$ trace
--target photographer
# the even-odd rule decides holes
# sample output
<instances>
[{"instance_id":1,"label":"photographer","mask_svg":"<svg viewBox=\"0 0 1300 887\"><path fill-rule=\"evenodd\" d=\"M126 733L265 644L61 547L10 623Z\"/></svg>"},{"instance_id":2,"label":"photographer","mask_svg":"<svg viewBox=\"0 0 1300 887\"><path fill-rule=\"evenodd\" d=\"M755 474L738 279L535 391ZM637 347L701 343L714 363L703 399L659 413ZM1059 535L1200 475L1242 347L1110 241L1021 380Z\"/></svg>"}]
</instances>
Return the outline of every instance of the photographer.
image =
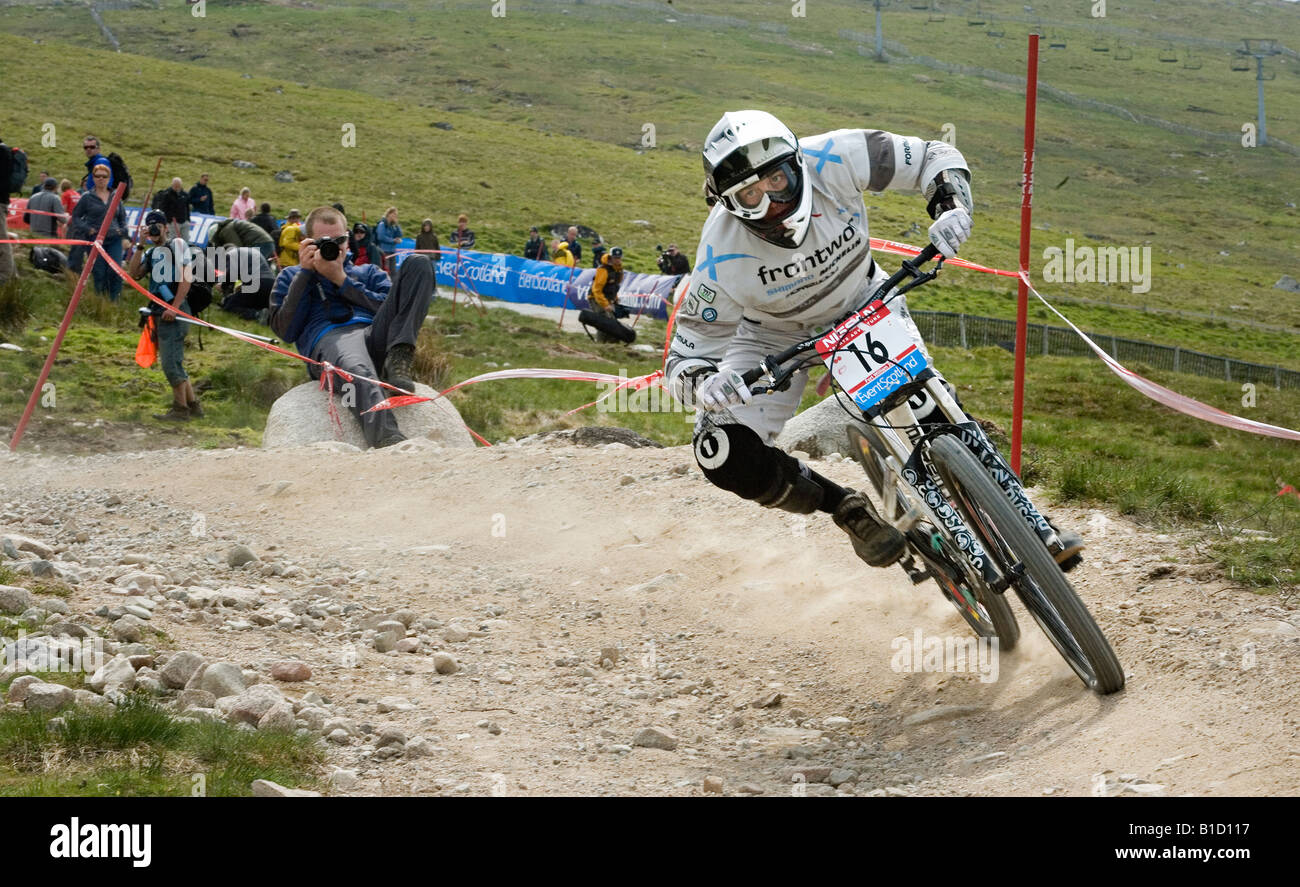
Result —
<instances>
[{"instance_id":1,"label":"photographer","mask_svg":"<svg viewBox=\"0 0 1300 887\"><path fill-rule=\"evenodd\" d=\"M344 214L330 207L319 207L308 213L299 250L299 265L284 269L277 279L270 301L270 325L282 339L294 342L300 354L358 376L378 377L376 367L383 366L383 381L409 391L413 388L412 370L416 338L428 310L434 287L433 267L427 256L411 255L404 260L394 282L377 264L355 265L346 250L348 227ZM386 447L405 440L392 411L364 412L394 392L357 378L351 406L371 447ZM313 380L320 377L320 370L314 364L308 367Z\"/></svg>"},{"instance_id":2,"label":"photographer","mask_svg":"<svg viewBox=\"0 0 1300 887\"><path fill-rule=\"evenodd\" d=\"M685 256L679 252L676 244L670 244L666 252L659 246L660 254L657 261L660 272L666 275L682 275L690 272L690 266Z\"/></svg>"},{"instance_id":3,"label":"photographer","mask_svg":"<svg viewBox=\"0 0 1300 887\"><path fill-rule=\"evenodd\" d=\"M187 298L192 282L192 257L187 243L179 237L167 242L168 219L162 211L152 209L145 217L145 243L133 255L126 269L130 276L137 279L147 275L149 292L187 314L193 313ZM154 418L165 421L186 421L204 416L194 389L184 367L184 344L189 324L178 320L176 310L165 309L156 302L149 302L149 311L154 325L160 365L173 392L173 403L170 410L163 414L155 414Z\"/></svg>"}]
</instances>

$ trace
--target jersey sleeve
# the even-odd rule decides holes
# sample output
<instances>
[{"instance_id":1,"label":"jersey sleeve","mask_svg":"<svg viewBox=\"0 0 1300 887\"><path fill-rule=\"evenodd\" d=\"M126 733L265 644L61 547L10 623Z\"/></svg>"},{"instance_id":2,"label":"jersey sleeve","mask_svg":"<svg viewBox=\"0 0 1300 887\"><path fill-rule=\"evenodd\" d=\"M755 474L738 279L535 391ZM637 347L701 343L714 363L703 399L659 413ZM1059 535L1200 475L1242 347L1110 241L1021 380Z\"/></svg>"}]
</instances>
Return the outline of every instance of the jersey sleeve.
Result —
<instances>
[{"instance_id":1,"label":"jersey sleeve","mask_svg":"<svg viewBox=\"0 0 1300 887\"><path fill-rule=\"evenodd\" d=\"M912 136L904 136L881 130L844 129L807 139L804 144L805 162L827 166L827 162L842 162L855 187L861 191L907 190L920 191L928 198L933 194L935 176L946 170L960 170L969 183L970 171L964 156L953 146L941 140L927 140ZM969 212L974 210L969 203L969 189L959 196Z\"/></svg>"},{"instance_id":2,"label":"jersey sleeve","mask_svg":"<svg viewBox=\"0 0 1300 887\"><path fill-rule=\"evenodd\" d=\"M706 377L715 373L742 318L743 307L705 274L697 270L692 276L676 310L676 322L665 368L665 380L669 391L680 401L688 405L693 403L695 386Z\"/></svg>"}]
</instances>

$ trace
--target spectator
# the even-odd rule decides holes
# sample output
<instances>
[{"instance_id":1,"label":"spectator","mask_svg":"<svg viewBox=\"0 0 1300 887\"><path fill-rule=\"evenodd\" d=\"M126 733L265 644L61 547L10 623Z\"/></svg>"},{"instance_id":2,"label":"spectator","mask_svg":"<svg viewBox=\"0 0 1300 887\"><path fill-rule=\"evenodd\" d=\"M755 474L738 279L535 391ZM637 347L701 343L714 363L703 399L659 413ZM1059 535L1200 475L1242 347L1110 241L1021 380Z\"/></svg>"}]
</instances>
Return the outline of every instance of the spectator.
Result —
<instances>
[{"instance_id":1,"label":"spectator","mask_svg":"<svg viewBox=\"0 0 1300 887\"><path fill-rule=\"evenodd\" d=\"M570 251L566 242L558 239L553 242L553 261L557 264L563 265L571 268L575 267L575 260L573 255Z\"/></svg>"},{"instance_id":2,"label":"spectator","mask_svg":"<svg viewBox=\"0 0 1300 887\"><path fill-rule=\"evenodd\" d=\"M380 258L378 250L373 240L369 226L362 222L356 222L350 232L349 239L350 246L353 256L352 260L355 265L380 264Z\"/></svg>"},{"instance_id":3,"label":"spectator","mask_svg":"<svg viewBox=\"0 0 1300 887\"><path fill-rule=\"evenodd\" d=\"M188 240L188 232L190 217L190 200L189 193L184 189L182 178L174 177L169 188L163 193L159 208L164 214L167 221L168 231L171 237L179 237Z\"/></svg>"},{"instance_id":4,"label":"spectator","mask_svg":"<svg viewBox=\"0 0 1300 887\"><path fill-rule=\"evenodd\" d=\"M274 242L269 234L257 224L241 219L230 218L218 222L211 230L209 237L209 245L217 247L254 247L260 250L265 258L271 261L274 255Z\"/></svg>"},{"instance_id":5,"label":"spectator","mask_svg":"<svg viewBox=\"0 0 1300 887\"><path fill-rule=\"evenodd\" d=\"M37 178L28 197L34 197L40 194L44 189L44 181L51 176L48 171L42 170Z\"/></svg>"},{"instance_id":6,"label":"spectator","mask_svg":"<svg viewBox=\"0 0 1300 887\"><path fill-rule=\"evenodd\" d=\"M296 209L291 209L284 226L280 231L278 240L280 261L281 268L297 265L299 261L299 245L302 239L301 230L301 212Z\"/></svg>"},{"instance_id":7,"label":"spectator","mask_svg":"<svg viewBox=\"0 0 1300 887\"><path fill-rule=\"evenodd\" d=\"M215 215L214 202L214 195L208 184L210 176L207 172L200 175L198 182L189 190L190 207L193 212Z\"/></svg>"},{"instance_id":8,"label":"spectator","mask_svg":"<svg viewBox=\"0 0 1300 887\"><path fill-rule=\"evenodd\" d=\"M279 229L277 222L271 212L271 204L263 202L261 205L259 213L250 220L262 228L274 238L278 239Z\"/></svg>"},{"instance_id":9,"label":"spectator","mask_svg":"<svg viewBox=\"0 0 1300 887\"><path fill-rule=\"evenodd\" d=\"M276 275L265 257L256 248L238 247L226 251L224 258L225 272L221 286L221 309L238 315L247 320L258 320L264 324L266 319L263 313L268 307L269 297L274 285Z\"/></svg>"},{"instance_id":10,"label":"spectator","mask_svg":"<svg viewBox=\"0 0 1300 887\"><path fill-rule=\"evenodd\" d=\"M529 235L527 240L523 249L523 258L539 261L544 261L548 259L548 252L546 244L540 237L538 228L534 226L529 229Z\"/></svg>"},{"instance_id":11,"label":"spectator","mask_svg":"<svg viewBox=\"0 0 1300 887\"><path fill-rule=\"evenodd\" d=\"M0 138L0 240L10 239L7 229L7 219L10 195L9 186L11 178L13 161L11 148ZM0 285L17 276L13 258L12 245L0 242Z\"/></svg>"},{"instance_id":12,"label":"spectator","mask_svg":"<svg viewBox=\"0 0 1300 887\"><path fill-rule=\"evenodd\" d=\"M72 182L65 178L60 181L59 188L61 193L60 198L65 211L70 214L80 198L81 194L74 186Z\"/></svg>"},{"instance_id":13,"label":"spectator","mask_svg":"<svg viewBox=\"0 0 1300 887\"><path fill-rule=\"evenodd\" d=\"M467 227L468 223L468 216L463 213L458 216L458 224L457 229L452 232L449 239L449 245L461 249L473 249L475 242L475 237L474 232Z\"/></svg>"},{"instance_id":14,"label":"spectator","mask_svg":"<svg viewBox=\"0 0 1300 887\"><path fill-rule=\"evenodd\" d=\"M110 172L108 187L110 192L116 184L112 177L111 164L107 156L102 153L99 140L94 135L87 135L83 140L83 150L87 158L85 165L87 173L82 182L83 193L88 192L95 189L96 185L93 181L93 168L98 165L103 165L109 168Z\"/></svg>"},{"instance_id":15,"label":"spectator","mask_svg":"<svg viewBox=\"0 0 1300 887\"><path fill-rule=\"evenodd\" d=\"M569 249L573 256L575 265L581 261L581 245L578 236L578 230L576 226L570 226L567 230L567 242Z\"/></svg>"},{"instance_id":16,"label":"spectator","mask_svg":"<svg viewBox=\"0 0 1300 887\"><path fill-rule=\"evenodd\" d=\"M690 265L685 256L679 252L676 244L670 244L667 250L660 253L657 262L660 271L666 275L682 275L690 272Z\"/></svg>"},{"instance_id":17,"label":"spectator","mask_svg":"<svg viewBox=\"0 0 1300 887\"><path fill-rule=\"evenodd\" d=\"M94 166L91 173L93 188L82 196L74 209L68 232L70 239L94 240L103 222L112 198L112 193L109 187L112 173L108 163ZM120 298L122 279L96 254L93 259L92 272L95 290L108 296L109 300L115 302ZM127 225L124 207L119 203L103 242L104 249L119 266L123 259L123 240L127 231Z\"/></svg>"},{"instance_id":18,"label":"spectator","mask_svg":"<svg viewBox=\"0 0 1300 887\"><path fill-rule=\"evenodd\" d=\"M53 238L57 236L60 225L68 220L57 192L58 183L55 179L48 177L43 180L43 190L29 199L27 206L29 213L24 214L32 232L36 236Z\"/></svg>"},{"instance_id":19,"label":"spectator","mask_svg":"<svg viewBox=\"0 0 1300 887\"><path fill-rule=\"evenodd\" d=\"M623 250L619 247L613 247L603 259L601 266L597 269L588 294L589 311L606 315L617 326L626 326L617 323L617 318L628 317L628 311L618 304L618 294L624 274L622 264ZM621 339L597 326L596 342L632 341L629 339Z\"/></svg>"},{"instance_id":20,"label":"spectator","mask_svg":"<svg viewBox=\"0 0 1300 887\"><path fill-rule=\"evenodd\" d=\"M422 251L430 251L434 254L429 256L431 262L435 264L439 261L440 244L431 219L426 218L422 221L421 226L416 238L416 249Z\"/></svg>"},{"instance_id":21,"label":"spectator","mask_svg":"<svg viewBox=\"0 0 1300 887\"><path fill-rule=\"evenodd\" d=\"M231 209L229 215L230 219L248 220L253 213L255 208L255 204L251 196L251 190L247 186L241 189L238 199L232 203Z\"/></svg>"},{"instance_id":22,"label":"spectator","mask_svg":"<svg viewBox=\"0 0 1300 887\"><path fill-rule=\"evenodd\" d=\"M396 207L390 206L375 227L374 236L375 242L382 256L382 267L390 273L393 269L392 259L402 235L402 230L398 221L398 215Z\"/></svg>"},{"instance_id":23,"label":"spectator","mask_svg":"<svg viewBox=\"0 0 1300 887\"><path fill-rule=\"evenodd\" d=\"M598 269L601 265L601 261L606 251L606 247L598 235L593 237L592 256L593 263L592 267Z\"/></svg>"},{"instance_id":24,"label":"spectator","mask_svg":"<svg viewBox=\"0 0 1300 887\"><path fill-rule=\"evenodd\" d=\"M434 288L433 266L425 255L413 255L406 260L393 280L376 265L354 265L343 248L349 238L346 217L329 207L318 207L308 214L299 265L280 272L270 302L270 325L283 340L294 342L300 354L331 364L346 373L375 379L377 366L382 366L384 382L410 391L413 387L412 368L417 335L428 311ZM371 447L385 447L404 441L393 410L366 411L389 395L386 390L357 377L355 393L349 402ZM313 378L320 376L316 365L308 366Z\"/></svg>"},{"instance_id":25,"label":"spectator","mask_svg":"<svg viewBox=\"0 0 1300 887\"><path fill-rule=\"evenodd\" d=\"M184 421L203 416L203 411L184 367L184 344L189 324L178 319L177 310L191 314L191 306L187 299L193 278L191 250L183 238L168 238L169 223L163 211L153 210L146 214L144 244L134 253L126 271L135 279L147 278L150 293L173 306L168 309L151 300L149 304L150 317L153 321L160 365L173 393L172 407L164 414L155 414L154 418L165 421Z\"/></svg>"}]
</instances>

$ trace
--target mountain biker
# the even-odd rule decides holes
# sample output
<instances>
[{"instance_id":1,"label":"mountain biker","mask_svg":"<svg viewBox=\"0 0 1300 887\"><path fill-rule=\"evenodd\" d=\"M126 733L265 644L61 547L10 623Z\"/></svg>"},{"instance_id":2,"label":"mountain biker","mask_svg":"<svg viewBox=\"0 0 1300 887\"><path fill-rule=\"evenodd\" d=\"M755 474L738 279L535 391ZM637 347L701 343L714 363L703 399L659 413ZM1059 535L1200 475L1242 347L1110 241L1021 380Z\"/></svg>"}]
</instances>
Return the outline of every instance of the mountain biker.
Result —
<instances>
[{"instance_id":1,"label":"mountain biker","mask_svg":"<svg viewBox=\"0 0 1300 887\"><path fill-rule=\"evenodd\" d=\"M740 376L767 356L828 328L832 323L866 304L874 288L889 275L871 259L863 192L902 189L923 192L932 220L928 238L949 259L970 235L972 206L969 169L961 152L944 142L863 129L841 129L798 140L790 129L767 111L747 110L726 112L707 136L703 152L706 199L712 209L704 225L691 278L681 304L666 367L667 384L679 401L699 407L693 441L697 462L711 483L759 504L796 513L827 512L850 537L856 553L871 566L889 566L907 550L903 534L880 518L868 497L826 478L771 444L798 407L807 378L806 369L796 373L787 389L754 399ZM911 401L919 421L943 421L932 399L921 393ZM1062 535L1066 549L1055 553L1059 562L1079 552L1083 540ZM902 297L890 304L911 324Z\"/></svg>"}]
</instances>

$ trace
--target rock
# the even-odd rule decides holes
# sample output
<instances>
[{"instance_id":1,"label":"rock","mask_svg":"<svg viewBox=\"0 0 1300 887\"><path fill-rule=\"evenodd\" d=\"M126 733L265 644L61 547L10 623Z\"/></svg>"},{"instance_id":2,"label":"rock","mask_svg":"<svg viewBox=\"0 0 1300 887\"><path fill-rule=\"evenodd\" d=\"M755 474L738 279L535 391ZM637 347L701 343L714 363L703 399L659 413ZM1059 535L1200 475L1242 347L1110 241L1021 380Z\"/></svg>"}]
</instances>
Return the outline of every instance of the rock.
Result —
<instances>
[{"instance_id":1,"label":"rock","mask_svg":"<svg viewBox=\"0 0 1300 887\"><path fill-rule=\"evenodd\" d=\"M288 788L268 780L258 779L251 782L251 789L254 797L322 797L321 793L316 791Z\"/></svg>"},{"instance_id":2,"label":"rock","mask_svg":"<svg viewBox=\"0 0 1300 887\"><path fill-rule=\"evenodd\" d=\"M396 639L401 639L405 637L406 627L401 621L390 618L381 622L375 626L375 632L380 633L390 632L395 635Z\"/></svg>"},{"instance_id":3,"label":"rock","mask_svg":"<svg viewBox=\"0 0 1300 887\"><path fill-rule=\"evenodd\" d=\"M853 770L842 768L838 768L831 771L825 781L830 785L838 787L844 784L856 782L857 774Z\"/></svg>"},{"instance_id":4,"label":"rock","mask_svg":"<svg viewBox=\"0 0 1300 887\"><path fill-rule=\"evenodd\" d=\"M294 182L293 174L287 170L283 170L281 171L277 171L273 176L274 180L281 183L290 183Z\"/></svg>"},{"instance_id":5,"label":"rock","mask_svg":"<svg viewBox=\"0 0 1300 887\"><path fill-rule=\"evenodd\" d=\"M319 442L335 442L336 429L329 415L326 391L321 390L316 382L308 382L293 388L274 402L268 415L263 440L263 448L299 446ZM441 397L427 385L417 382L414 393L434 400L404 407L394 413L402 433L411 439L427 438L440 442L443 446L470 449L475 445L458 412L448 399ZM342 426L341 442L363 449L368 447L357 420L349 408L339 406L338 413Z\"/></svg>"},{"instance_id":6,"label":"rock","mask_svg":"<svg viewBox=\"0 0 1300 887\"><path fill-rule=\"evenodd\" d=\"M983 712L986 710L978 706L960 705L947 705L945 706L938 706L907 716L903 722L903 726L914 726L938 721L955 719L965 717Z\"/></svg>"},{"instance_id":7,"label":"rock","mask_svg":"<svg viewBox=\"0 0 1300 887\"><path fill-rule=\"evenodd\" d=\"M470 636L470 632L462 626L453 622L445 628L441 635L443 640L450 643L458 643L468 640Z\"/></svg>"},{"instance_id":8,"label":"rock","mask_svg":"<svg viewBox=\"0 0 1300 887\"><path fill-rule=\"evenodd\" d=\"M236 696L229 706L228 720L235 723L242 722L257 726L264 715L277 705L286 702L279 691L269 684L259 684L253 686ZM292 726L293 714L290 706L289 711L290 728Z\"/></svg>"},{"instance_id":9,"label":"rock","mask_svg":"<svg viewBox=\"0 0 1300 887\"><path fill-rule=\"evenodd\" d=\"M204 690L196 689L187 689L182 691L176 696L175 705L178 710L183 712L192 708L204 708L209 709L215 707L216 699L212 693Z\"/></svg>"},{"instance_id":10,"label":"rock","mask_svg":"<svg viewBox=\"0 0 1300 887\"><path fill-rule=\"evenodd\" d=\"M1284 274L1273 287L1290 292L1300 293L1300 281L1293 277Z\"/></svg>"},{"instance_id":11,"label":"rock","mask_svg":"<svg viewBox=\"0 0 1300 887\"><path fill-rule=\"evenodd\" d=\"M278 702L270 707L257 722L257 730L268 731L276 731L289 732L295 728L295 719L292 705L287 702Z\"/></svg>"},{"instance_id":12,"label":"rock","mask_svg":"<svg viewBox=\"0 0 1300 887\"><path fill-rule=\"evenodd\" d=\"M4 585L0 585L0 613L11 615L16 615L21 613L32 606L32 596L25 588Z\"/></svg>"},{"instance_id":13,"label":"rock","mask_svg":"<svg viewBox=\"0 0 1300 887\"><path fill-rule=\"evenodd\" d=\"M776 445L785 451L802 450L813 458L821 458L832 453L851 453L846 427L850 420L833 395L821 401L793 417L786 425L776 441Z\"/></svg>"},{"instance_id":14,"label":"rock","mask_svg":"<svg viewBox=\"0 0 1300 887\"><path fill-rule=\"evenodd\" d=\"M403 638L394 645L393 649L400 653L415 653L421 648L421 642L419 638Z\"/></svg>"},{"instance_id":15,"label":"rock","mask_svg":"<svg viewBox=\"0 0 1300 887\"><path fill-rule=\"evenodd\" d=\"M33 675L20 675L11 682L6 697L7 701L13 703L23 703L26 699L29 688L45 683L41 679Z\"/></svg>"},{"instance_id":16,"label":"rock","mask_svg":"<svg viewBox=\"0 0 1300 887\"><path fill-rule=\"evenodd\" d=\"M297 712L297 719L303 722L307 728L313 732L320 733L329 717L329 712L325 709L313 706L306 706Z\"/></svg>"},{"instance_id":17,"label":"rock","mask_svg":"<svg viewBox=\"0 0 1300 887\"><path fill-rule=\"evenodd\" d=\"M398 640L398 635L391 630L380 632L376 635L373 641L373 646L375 650L381 653L385 653L394 649Z\"/></svg>"},{"instance_id":18,"label":"rock","mask_svg":"<svg viewBox=\"0 0 1300 887\"><path fill-rule=\"evenodd\" d=\"M114 707L111 701L90 690L82 689L73 690L74 695L73 704L76 709L110 712Z\"/></svg>"},{"instance_id":19,"label":"rock","mask_svg":"<svg viewBox=\"0 0 1300 887\"><path fill-rule=\"evenodd\" d=\"M3 539L15 549L19 551L30 551L42 559L49 559L54 553L54 549L44 543L26 536L9 533L4 535Z\"/></svg>"},{"instance_id":20,"label":"rock","mask_svg":"<svg viewBox=\"0 0 1300 887\"><path fill-rule=\"evenodd\" d=\"M807 766L798 768L791 773L791 782L820 783L827 781L833 771L832 768L824 766Z\"/></svg>"},{"instance_id":21,"label":"rock","mask_svg":"<svg viewBox=\"0 0 1300 887\"><path fill-rule=\"evenodd\" d=\"M404 746L406 743L406 735L401 729L394 727L383 727L380 732L376 742L376 748L384 748L390 746Z\"/></svg>"},{"instance_id":22,"label":"rock","mask_svg":"<svg viewBox=\"0 0 1300 887\"><path fill-rule=\"evenodd\" d=\"M742 794L759 795L764 793L764 789L761 787L753 783L744 783L737 788L737 792Z\"/></svg>"},{"instance_id":23,"label":"rock","mask_svg":"<svg viewBox=\"0 0 1300 887\"><path fill-rule=\"evenodd\" d=\"M181 651L172 655L164 666L159 670L159 678L164 686L175 689L184 688L195 673L204 663L203 658L197 654L189 651Z\"/></svg>"},{"instance_id":24,"label":"rock","mask_svg":"<svg viewBox=\"0 0 1300 887\"><path fill-rule=\"evenodd\" d=\"M349 719L335 717L326 721L322 728L322 732L328 736L337 730L343 730L349 737L359 735L359 729L354 721Z\"/></svg>"},{"instance_id":25,"label":"rock","mask_svg":"<svg viewBox=\"0 0 1300 887\"><path fill-rule=\"evenodd\" d=\"M278 662L272 665L270 672L271 677L275 680L286 682L300 682L310 680L312 676L312 670L305 662L294 660Z\"/></svg>"},{"instance_id":26,"label":"rock","mask_svg":"<svg viewBox=\"0 0 1300 887\"><path fill-rule=\"evenodd\" d=\"M716 794L723 794L724 790L724 784L721 778L712 776L704 777L702 786L705 793Z\"/></svg>"},{"instance_id":27,"label":"rock","mask_svg":"<svg viewBox=\"0 0 1300 887\"><path fill-rule=\"evenodd\" d=\"M632 740L632 745L636 747L652 748L671 751L677 749L678 739L672 733L665 729L657 727L646 727L639 731Z\"/></svg>"},{"instance_id":28,"label":"rock","mask_svg":"<svg viewBox=\"0 0 1300 887\"><path fill-rule=\"evenodd\" d=\"M114 583L117 587L143 592L158 590L167 583L164 576L144 571L130 571L119 576Z\"/></svg>"},{"instance_id":29,"label":"rock","mask_svg":"<svg viewBox=\"0 0 1300 887\"><path fill-rule=\"evenodd\" d=\"M345 730L341 729L335 729L326 735L327 740L336 744L345 745L349 744L351 738L349 733Z\"/></svg>"},{"instance_id":30,"label":"rock","mask_svg":"<svg viewBox=\"0 0 1300 887\"><path fill-rule=\"evenodd\" d=\"M404 747L406 757L427 757L435 754L435 747L429 740L422 737L415 737L408 741Z\"/></svg>"},{"instance_id":31,"label":"rock","mask_svg":"<svg viewBox=\"0 0 1300 887\"><path fill-rule=\"evenodd\" d=\"M499 683L505 685L513 685L515 678L509 671L499 671L492 676Z\"/></svg>"},{"instance_id":32,"label":"rock","mask_svg":"<svg viewBox=\"0 0 1300 887\"><path fill-rule=\"evenodd\" d=\"M378 713L389 713L395 711L408 711L417 707L406 698L398 696L389 696L381 698L377 701L377 709Z\"/></svg>"},{"instance_id":33,"label":"rock","mask_svg":"<svg viewBox=\"0 0 1300 887\"><path fill-rule=\"evenodd\" d=\"M613 665L617 665L621 657L621 652L619 648L615 646L606 646L601 648L597 662L603 664L607 659Z\"/></svg>"},{"instance_id":34,"label":"rock","mask_svg":"<svg viewBox=\"0 0 1300 887\"><path fill-rule=\"evenodd\" d=\"M247 688L242 671L237 664L230 662L218 662L207 666L203 671L202 676L198 684L198 688L210 692L218 699L243 693Z\"/></svg>"},{"instance_id":35,"label":"rock","mask_svg":"<svg viewBox=\"0 0 1300 887\"><path fill-rule=\"evenodd\" d=\"M251 162L242 160L232 161L232 166L242 169L256 169L257 165Z\"/></svg>"},{"instance_id":36,"label":"rock","mask_svg":"<svg viewBox=\"0 0 1300 887\"><path fill-rule=\"evenodd\" d=\"M342 791L348 791L354 789L359 785L360 781L357 770L351 769L336 769L330 773L328 778L332 787Z\"/></svg>"},{"instance_id":37,"label":"rock","mask_svg":"<svg viewBox=\"0 0 1300 887\"><path fill-rule=\"evenodd\" d=\"M130 643L141 641L145 624L139 617L128 614L116 620L111 627L112 634L118 640Z\"/></svg>"},{"instance_id":38,"label":"rock","mask_svg":"<svg viewBox=\"0 0 1300 887\"><path fill-rule=\"evenodd\" d=\"M443 652L433 654L433 665L438 674L447 675L454 674L460 670L460 666L456 659L450 654Z\"/></svg>"},{"instance_id":39,"label":"rock","mask_svg":"<svg viewBox=\"0 0 1300 887\"><path fill-rule=\"evenodd\" d=\"M226 562L228 566L235 568L241 567L258 559L255 553L248 547L242 544L237 544L227 551L226 558Z\"/></svg>"},{"instance_id":40,"label":"rock","mask_svg":"<svg viewBox=\"0 0 1300 887\"><path fill-rule=\"evenodd\" d=\"M851 726L852 721L848 718L840 716L834 716L824 719L823 724L826 729L841 729Z\"/></svg>"},{"instance_id":41,"label":"rock","mask_svg":"<svg viewBox=\"0 0 1300 887\"><path fill-rule=\"evenodd\" d=\"M447 131L452 131L454 128L452 124L448 122L440 121L430 124L435 128Z\"/></svg>"},{"instance_id":42,"label":"rock","mask_svg":"<svg viewBox=\"0 0 1300 887\"><path fill-rule=\"evenodd\" d=\"M135 687L136 674L127 657L119 654L103 664L91 677L87 683L95 692L104 693L116 690L129 691Z\"/></svg>"}]
</instances>

